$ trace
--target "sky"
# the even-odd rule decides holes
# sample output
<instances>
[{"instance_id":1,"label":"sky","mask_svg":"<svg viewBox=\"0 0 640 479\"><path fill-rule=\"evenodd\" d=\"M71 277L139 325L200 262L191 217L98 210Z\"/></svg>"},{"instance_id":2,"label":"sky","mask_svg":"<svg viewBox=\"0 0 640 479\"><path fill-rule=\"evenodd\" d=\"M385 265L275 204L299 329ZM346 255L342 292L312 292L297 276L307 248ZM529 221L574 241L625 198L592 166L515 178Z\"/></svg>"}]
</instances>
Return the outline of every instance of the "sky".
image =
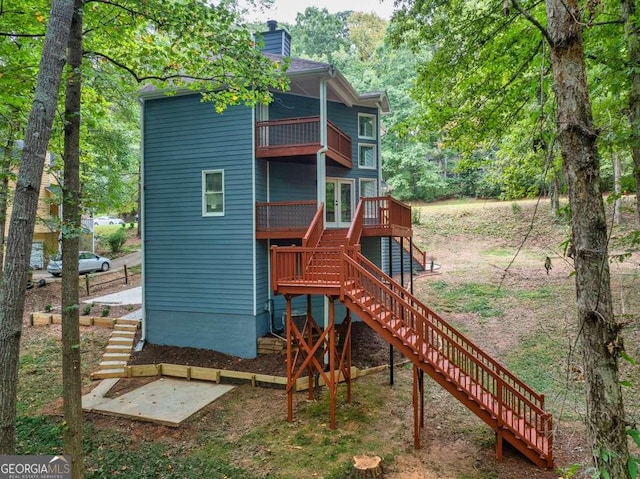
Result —
<instances>
[{"instance_id":1,"label":"sky","mask_svg":"<svg viewBox=\"0 0 640 479\"><path fill-rule=\"evenodd\" d=\"M275 0L272 8L267 12L253 14L246 20L265 22L269 19L273 19L280 22L295 23L295 17L298 12L303 12L308 7L312 6L320 9L325 8L331 13L335 13L347 10L360 11L368 13L373 12L382 18L389 19L393 12L393 0L383 0L382 4L379 0Z\"/></svg>"}]
</instances>

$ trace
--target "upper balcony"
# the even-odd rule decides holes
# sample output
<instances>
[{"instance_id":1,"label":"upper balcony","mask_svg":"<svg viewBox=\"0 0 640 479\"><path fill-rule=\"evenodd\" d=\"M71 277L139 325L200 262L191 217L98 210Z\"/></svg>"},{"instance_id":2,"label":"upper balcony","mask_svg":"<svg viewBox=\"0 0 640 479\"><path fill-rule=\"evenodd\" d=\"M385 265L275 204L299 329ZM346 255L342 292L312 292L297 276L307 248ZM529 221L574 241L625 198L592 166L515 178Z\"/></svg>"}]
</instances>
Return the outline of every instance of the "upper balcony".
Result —
<instances>
[{"instance_id":1,"label":"upper balcony","mask_svg":"<svg viewBox=\"0 0 640 479\"><path fill-rule=\"evenodd\" d=\"M320 116L256 122L256 158L267 158L301 156L315 155L321 147L320 140ZM331 122L327 121L327 130L328 149L326 156L347 168L352 169L352 139Z\"/></svg>"}]
</instances>

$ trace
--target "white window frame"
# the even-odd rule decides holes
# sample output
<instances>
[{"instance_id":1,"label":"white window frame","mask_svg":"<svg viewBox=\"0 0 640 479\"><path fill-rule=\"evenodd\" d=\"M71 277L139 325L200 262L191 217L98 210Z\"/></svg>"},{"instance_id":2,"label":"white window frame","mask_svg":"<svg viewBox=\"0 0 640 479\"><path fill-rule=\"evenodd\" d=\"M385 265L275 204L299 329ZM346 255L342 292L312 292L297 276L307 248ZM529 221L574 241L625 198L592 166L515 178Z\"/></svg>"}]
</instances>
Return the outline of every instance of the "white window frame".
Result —
<instances>
[{"instance_id":1,"label":"white window frame","mask_svg":"<svg viewBox=\"0 0 640 479\"><path fill-rule=\"evenodd\" d=\"M368 143L358 143L358 168L363 169L375 170L377 167L377 145ZM362 160L361 149L364 148L370 148L373 152L373 165L370 166L363 164Z\"/></svg>"},{"instance_id":2,"label":"white window frame","mask_svg":"<svg viewBox=\"0 0 640 479\"><path fill-rule=\"evenodd\" d=\"M377 197L378 195L378 180L375 178L360 178L359 181L359 195L361 198L364 197ZM365 196L363 193L364 190L363 185L365 183L373 183L374 185L374 194L371 196Z\"/></svg>"},{"instance_id":3,"label":"white window frame","mask_svg":"<svg viewBox=\"0 0 640 479\"><path fill-rule=\"evenodd\" d=\"M213 170L202 170L202 216L205 217L224 216L225 212L225 189L224 174L224 170L220 169ZM214 212L207 212L207 193L222 194L222 211ZM217 173L221 174L222 183L222 191L216 191L208 192L206 189L206 181L207 175L212 174L217 174Z\"/></svg>"},{"instance_id":4,"label":"white window frame","mask_svg":"<svg viewBox=\"0 0 640 479\"><path fill-rule=\"evenodd\" d=\"M377 120L376 115L363 113L358 113L358 137L362 139L377 140ZM361 134L361 124L360 122L362 118L368 118L372 119L372 136L369 136Z\"/></svg>"}]
</instances>

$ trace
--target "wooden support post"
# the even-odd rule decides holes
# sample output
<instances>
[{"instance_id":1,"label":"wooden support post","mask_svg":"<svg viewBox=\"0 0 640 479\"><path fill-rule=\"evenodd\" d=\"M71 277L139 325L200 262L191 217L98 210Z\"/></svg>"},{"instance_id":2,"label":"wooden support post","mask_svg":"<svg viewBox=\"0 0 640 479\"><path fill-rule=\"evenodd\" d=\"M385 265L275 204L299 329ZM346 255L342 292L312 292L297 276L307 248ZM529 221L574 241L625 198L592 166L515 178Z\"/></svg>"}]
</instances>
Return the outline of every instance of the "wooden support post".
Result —
<instances>
[{"instance_id":1,"label":"wooden support post","mask_svg":"<svg viewBox=\"0 0 640 479\"><path fill-rule=\"evenodd\" d=\"M413 296L414 292L414 282L413 267L414 257L413 244L412 237L409 237L409 245L410 251L411 265L410 284L410 292Z\"/></svg>"},{"instance_id":2,"label":"wooden support post","mask_svg":"<svg viewBox=\"0 0 640 479\"><path fill-rule=\"evenodd\" d=\"M420 399L420 427L424 429L424 372L421 368L419 371L419 379Z\"/></svg>"},{"instance_id":3,"label":"wooden support post","mask_svg":"<svg viewBox=\"0 0 640 479\"><path fill-rule=\"evenodd\" d=\"M394 386L394 361L393 346L389 343L389 381L390 385ZM393 240L392 236L389 236L388 239L389 253L388 251L389 257L389 276L393 279Z\"/></svg>"},{"instance_id":4,"label":"wooden support post","mask_svg":"<svg viewBox=\"0 0 640 479\"><path fill-rule=\"evenodd\" d=\"M128 271L126 263L124 266L125 283L125 284L129 284L128 277Z\"/></svg>"},{"instance_id":5,"label":"wooden support post","mask_svg":"<svg viewBox=\"0 0 640 479\"><path fill-rule=\"evenodd\" d=\"M285 333L287 341L287 412L288 410L287 418L288 422L293 422L293 393L295 388L293 382L293 372L292 343L293 339L292 334L292 311L291 298L288 294L286 297L286 318Z\"/></svg>"},{"instance_id":6,"label":"wooden support post","mask_svg":"<svg viewBox=\"0 0 640 479\"><path fill-rule=\"evenodd\" d=\"M418 396L419 392L419 384L418 386L419 378L418 369L416 365L413 365L413 397L414 427L414 445L415 449L420 449L420 410L419 412L420 405Z\"/></svg>"},{"instance_id":7,"label":"wooden support post","mask_svg":"<svg viewBox=\"0 0 640 479\"><path fill-rule=\"evenodd\" d=\"M503 429L499 428L496 432L496 459L498 460L502 460L503 458L503 435L502 430Z\"/></svg>"},{"instance_id":8,"label":"wooden support post","mask_svg":"<svg viewBox=\"0 0 640 479\"><path fill-rule=\"evenodd\" d=\"M336 428L336 409L337 387L337 382L335 367L335 358L336 354L335 341L335 297L329 297L329 316L328 320L329 336L329 379L330 401L330 427L332 430Z\"/></svg>"},{"instance_id":9,"label":"wooden support post","mask_svg":"<svg viewBox=\"0 0 640 479\"><path fill-rule=\"evenodd\" d=\"M85 274L85 275L86 293L88 297L90 294L90 289L89 278L89 274Z\"/></svg>"},{"instance_id":10,"label":"wooden support post","mask_svg":"<svg viewBox=\"0 0 640 479\"><path fill-rule=\"evenodd\" d=\"M312 319L312 308L311 295L307 295L307 301L306 316L303 331L303 336L306 329L307 335L307 341L309 345L313 345L313 330L310 319ZM314 369L313 365L310 361L307 370L308 368L308 399L310 400L314 399L315 392L314 377Z\"/></svg>"},{"instance_id":11,"label":"wooden support post","mask_svg":"<svg viewBox=\"0 0 640 479\"><path fill-rule=\"evenodd\" d=\"M351 368L352 364L351 333L351 318L350 311L351 310L347 309L345 321L347 324L347 331L344 343L344 348L346 348L346 370L348 371L348 375L346 375L347 391L347 403L352 403L352 387Z\"/></svg>"}]
</instances>

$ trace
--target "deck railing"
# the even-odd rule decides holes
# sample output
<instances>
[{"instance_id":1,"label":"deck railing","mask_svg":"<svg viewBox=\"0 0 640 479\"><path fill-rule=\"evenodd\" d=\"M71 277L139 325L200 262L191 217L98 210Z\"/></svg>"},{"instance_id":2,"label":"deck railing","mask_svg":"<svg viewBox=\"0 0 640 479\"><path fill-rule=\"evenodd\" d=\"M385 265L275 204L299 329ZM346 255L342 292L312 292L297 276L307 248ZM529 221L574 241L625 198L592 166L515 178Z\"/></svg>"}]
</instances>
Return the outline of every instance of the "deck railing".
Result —
<instances>
[{"instance_id":1,"label":"deck railing","mask_svg":"<svg viewBox=\"0 0 640 479\"><path fill-rule=\"evenodd\" d=\"M273 232L306 231L312 221L317 210L317 201L281 202L256 203L256 232Z\"/></svg>"},{"instance_id":2,"label":"deck railing","mask_svg":"<svg viewBox=\"0 0 640 479\"><path fill-rule=\"evenodd\" d=\"M347 266L342 266L343 284L349 284L350 290L363 289L406 327L417 336L413 350L421 362L429 362L437 369L447 368L446 364L458 368L463 389L481 405L496 414L500 426L506 427L519 436L524 436L530 444L544 454L550 454L552 435L552 416L544 411L544 395L538 394L409 293L391 278L385 275L372 263L359 253L342 255ZM372 274L370 270L377 270L377 274Z\"/></svg>"},{"instance_id":3,"label":"deck railing","mask_svg":"<svg viewBox=\"0 0 640 479\"><path fill-rule=\"evenodd\" d=\"M256 123L256 157L280 156L293 155L311 154L316 152L320 147L320 120L319 116L263 121ZM331 121L327 121L327 145L329 150L339 158L350 164L352 157L352 142L350 137L343 132Z\"/></svg>"},{"instance_id":4,"label":"deck railing","mask_svg":"<svg viewBox=\"0 0 640 479\"><path fill-rule=\"evenodd\" d=\"M317 246L324 231L324 203L322 203L318 209L305 235L302 240L302 247L315 247Z\"/></svg>"},{"instance_id":5,"label":"deck railing","mask_svg":"<svg viewBox=\"0 0 640 479\"><path fill-rule=\"evenodd\" d=\"M393 226L398 226L411 229L411 207L389 196L385 197L366 197L362 198L364 212L363 225L365 229L369 228L380 229L389 229Z\"/></svg>"},{"instance_id":6,"label":"deck railing","mask_svg":"<svg viewBox=\"0 0 640 479\"><path fill-rule=\"evenodd\" d=\"M398 228L408 230L411 226L411 220L410 207L403 204L390 197L376 197L374 198L362 198L356 209L349 233L349 244L353 245L359 242L363 229L384 236L390 235ZM295 232L297 238L303 238L308 231L318 212L316 200L307 201L256 203L256 232L266 237L271 233L282 236L285 232ZM316 234L321 234L321 230L317 230Z\"/></svg>"}]
</instances>

